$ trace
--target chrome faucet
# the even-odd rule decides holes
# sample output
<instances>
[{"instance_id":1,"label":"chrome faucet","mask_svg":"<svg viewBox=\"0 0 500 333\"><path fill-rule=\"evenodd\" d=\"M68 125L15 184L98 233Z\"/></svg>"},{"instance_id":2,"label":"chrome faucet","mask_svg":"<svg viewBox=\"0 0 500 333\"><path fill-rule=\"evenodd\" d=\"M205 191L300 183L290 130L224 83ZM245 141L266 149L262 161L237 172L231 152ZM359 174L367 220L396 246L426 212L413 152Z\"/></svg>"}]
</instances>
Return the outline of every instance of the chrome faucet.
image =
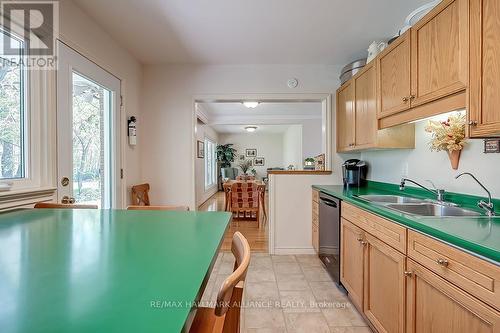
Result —
<instances>
[{"instance_id":1,"label":"chrome faucet","mask_svg":"<svg viewBox=\"0 0 500 333\"><path fill-rule=\"evenodd\" d=\"M400 191L404 191L406 183L406 182L410 182L431 193L435 195L438 202L444 202L445 193L445 189L438 189L432 190L410 179L406 178L402 178L401 180L400 187Z\"/></svg>"},{"instance_id":2,"label":"chrome faucet","mask_svg":"<svg viewBox=\"0 0 500 333\"><path fill-rule=\"evenodd\" d=\"M484 202L486 201L481 200L477 203L478 207L482 208L482 209L486 210L486 214L489 216L495 216L495 212L494 205L491 199L491 194L489 190L472 174L468 172L464 172L456 176L455 179L457 179L462 176L464 175L468 175L474 179L486 192L488 195L488 203Z\"/></svg>"}]
</instances>

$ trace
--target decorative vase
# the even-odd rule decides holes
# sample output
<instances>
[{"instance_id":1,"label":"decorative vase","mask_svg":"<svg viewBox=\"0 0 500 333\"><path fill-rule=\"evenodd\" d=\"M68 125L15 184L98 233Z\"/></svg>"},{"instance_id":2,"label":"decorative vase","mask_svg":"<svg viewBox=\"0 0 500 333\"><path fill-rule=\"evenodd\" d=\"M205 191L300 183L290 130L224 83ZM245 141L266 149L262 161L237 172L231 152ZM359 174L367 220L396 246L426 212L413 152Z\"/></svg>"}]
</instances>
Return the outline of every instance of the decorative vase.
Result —
<instances>
[{"instance_id":1,"label":"decorative vase","mask_svg":"<svg viewBox=\"0 0 500 333\"><path fill-rule=\"evenodd\" d=\"M452 169L456 170L458 169L461 152L461 150L456 150L454 151L448 151L448 155L452 166Z\"/></svg>"}]
</instances>

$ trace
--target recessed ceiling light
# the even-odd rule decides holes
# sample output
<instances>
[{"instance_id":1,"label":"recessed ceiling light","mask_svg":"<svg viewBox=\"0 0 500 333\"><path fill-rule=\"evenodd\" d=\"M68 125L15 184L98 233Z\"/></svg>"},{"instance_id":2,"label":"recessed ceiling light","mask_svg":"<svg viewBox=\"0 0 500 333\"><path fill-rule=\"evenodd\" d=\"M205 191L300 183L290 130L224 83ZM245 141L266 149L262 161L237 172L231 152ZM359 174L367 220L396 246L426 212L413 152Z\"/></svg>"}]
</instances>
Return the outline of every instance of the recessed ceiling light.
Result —
<instances>
[{"instance_id":1,"label":"recessed ceiling light","mask_svg":"<svg viewBox=\"0 0 500 333\"><path fill-rule=\"evenodd\" d=\"M248 132L250 132L251 133L256 131L257 130L257 126L246 126L244 129Z\"/></svg>"},{"instance_id":2,"label":"recessed ceiling light","mask_svg":"<svg viewBox=\"0 0 500 333\"><path fill-rule=\"evenodd\" d=\"M243 105L248 108L255 108L261 103L257 101L245 101L241 103L243 104Z\"/></svg>"}]
</instances>

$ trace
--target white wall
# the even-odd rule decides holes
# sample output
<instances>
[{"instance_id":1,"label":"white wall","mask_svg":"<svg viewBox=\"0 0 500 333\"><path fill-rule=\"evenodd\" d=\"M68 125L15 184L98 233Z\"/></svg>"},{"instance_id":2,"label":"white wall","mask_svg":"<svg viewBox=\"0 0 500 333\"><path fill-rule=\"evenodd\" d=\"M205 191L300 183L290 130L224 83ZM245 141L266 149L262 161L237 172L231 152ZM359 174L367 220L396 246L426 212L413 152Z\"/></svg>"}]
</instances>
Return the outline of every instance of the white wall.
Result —
<instances>
[{"instance_id":1,"label":"white wall","mask_svg":"<svg viewBox=\"0 0 500 333\"><path fill-rule=\"evenodd\" d=\"M218 191L218 185L205 190L205 159L201 158L195 158L195 175L196 197L196 205L199 206L213 195ZM218 133L213 130L210 126L205 125L201 123L198 123L196 133L196 139L204 142L205 138L209 138L216 143L219 143L219 137Z\"/></svg>"},{"instance_id":2,"label":"white wall","mask_svg":"<svg viewBox=\"0 0 500 333\"><path fill-rule=\"evenodd\" d=\"M144 121L141 102L141 95L143 76L142 65L125 49L116 42L91 18L70 0L62 0L60 4L60 39L70 46L114 75L121 80L124 114L128 117L134 115L138 117L138 146L132 147L126 143L124 153L124 167L125 185L127 189L133 184L141 182L141 173L140 146L147 144L143 125ZM125 129L127 124L123 123L121 127L124 135L123 140L127 140ZM152 184L153 188L158 185ZM129 194L126 199L129 200Z\"/></svg>"},{"instance_id":3,"label":"white wall","mask_svg":"<svg viewBox=\"0 0 500 333\"><path fill-rule=\"evenodd\" d=\"M195 205L193 168L189 167L192 162L192 155L195 147L192 143L193 133L193 105L195 96L206 94L215 95L245 94L302 93L333 93L338 86L338 75L340 68L336 66L250 65L244 66L196 66L192 65L178 66L163 65L165 66L145 66L144 77L144 100L142 117L144 121L141 130L144 134L141 142L142 158L150 163L143 164L142 173L143 179L155 185L150 194L157 200L177 204L186 204ZM333 162L335 179L340 183L340 157L334 156ZM297 89L289 89L286 84L287 80L294 76L300 81Z\"/></svg>"},{"instance_id":4,"label":"white wall","mask_svg":"<svg viewBox=\"0 0 500 333\"><path fill-rule=\"evenodd\" d=\"M322 119L311 119L309 120L304 120L301 122L302 126L302 160L303 160L309 157L314 157L326 152L322 151ZM332 134L335 135L335 133Z\"/></svg>"},{"instance_id":5,"label":"white wall","mask_svg":"<svg viewBox=\"0 0 500 333\"><path fill-rule=\"evenodd\" d=\"M239 169L240 174L243 172L238 167L239 161L239 155L245 155L245 149L257 149L257 157L265 157L265 166L253 166L257 172L258 177L262 178L267 176L267 168L274 167L283 167L283 134L275 133L260 133L256 132L254 133L228 134L222 134L219 136L221 145L231 143L236 150L237 148L237 155L233 166Z\"/></svg>"},{"instance_id":6,"label":"white wall","mask_svg":"<svg viewBox=\"0 0 500 333\"><path fill-rule=\"evenodd\" d=\"M500 162L500 154L483 154L483 140L470 140L462 153L458 170L452 170L447 154L443 152L431 152L428 147L430 136L424 129L426 122L422 121L416 124L416 148L412 150L379 151L365 152L361 154L361 158L369 162L370 166L368 178L372 180L393 183L399 183L406 167L408 168L408 177L420 182L424 185L429 185L425 180L430 179L439 187L449 191L484 196L485 192L471 179L467 175L455 181L454 176L462 172L471 172L489 189L494 197L500 198L500 182L499 178Z\"/></svg>"},{"instance_id":7,"label":"white wall","mask_svg":"<svg viewBox=\"0 0 500 333\"><path fill-rule=\"evenodd\" d=\"M303 164L302 161L302 148L303 140L302 125L291 125L284 134L283 139L283 160L285 167L292 165L298 170L302 169Z\"/></svg>"},{"instance_id":8,"label":"white wall","mask_svg":"<svg viewBox=\"0 0 500 333\"><path fill-rule=\"evenodd\" d=\"M277 175L275 174L270 176L270 225L271 240L270 245L271 252L275 254L315 254L312 245L312 185L317 184L331 185L336 183L334 178L329 175Z\"/></svg>"}]
</instances>

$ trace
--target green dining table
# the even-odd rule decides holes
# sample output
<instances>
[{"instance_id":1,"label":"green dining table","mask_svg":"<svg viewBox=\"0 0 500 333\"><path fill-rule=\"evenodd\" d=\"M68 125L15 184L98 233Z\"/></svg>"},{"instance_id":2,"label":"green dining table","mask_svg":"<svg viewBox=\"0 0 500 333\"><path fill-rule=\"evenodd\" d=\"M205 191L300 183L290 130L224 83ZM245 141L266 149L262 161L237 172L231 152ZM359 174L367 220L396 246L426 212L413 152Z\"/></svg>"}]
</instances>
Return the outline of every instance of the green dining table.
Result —
<instances>
[{"instance_id":1,"label":"green dining table","mask_svg":"<svg viewBox=\"0 0 500 333\"><path fill-rule=\"evenodd\" d=\"M172 333L186 330L188 322L204 289L231 218L230 212L185 212L151 211L46 209L27 209L0 214L0 333L119 332L155 332Z\"/></svg>"}]
</instances>

